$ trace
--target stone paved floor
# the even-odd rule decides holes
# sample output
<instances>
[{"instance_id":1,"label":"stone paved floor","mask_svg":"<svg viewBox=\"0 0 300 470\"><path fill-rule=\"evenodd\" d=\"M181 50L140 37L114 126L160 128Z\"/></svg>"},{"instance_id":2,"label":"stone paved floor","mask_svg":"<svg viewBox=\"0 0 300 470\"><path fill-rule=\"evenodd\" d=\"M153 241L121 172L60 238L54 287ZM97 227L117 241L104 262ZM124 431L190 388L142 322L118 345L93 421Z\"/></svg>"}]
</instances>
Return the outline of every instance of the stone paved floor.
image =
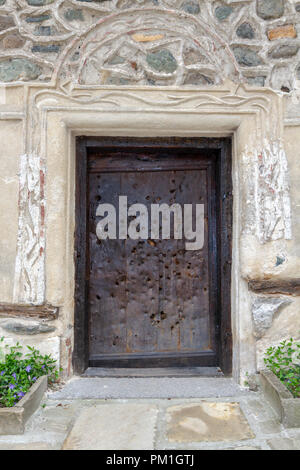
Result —
<instances>
[{"instance_id":1,"label":"stone paved floor","mask_svg":"<svg viewBox=\"0 0 300 470\"><path fill-rule=\"evenodd\" d=\"M28 422L25 434L20 436L0 436L0 449L43 449L105 449L109 450L136 449L200 449L269 450L300 449L300 429L284 429L273 412L260 393L242 390L229 379L202 379L189 383L186 389L186 397L166 397L171 388L163 393L163 381L156 394L154 392L159 383L148 380L148 398L139 397L146 387L147 382L122 379L96 379L96 382L82 382L89 379L73 379L60 391L48 394L43 404ZM174 395L182 393L185 378L171 381ZM193 393L189 386L195 387Z\"/></svg>"}]
</instances>

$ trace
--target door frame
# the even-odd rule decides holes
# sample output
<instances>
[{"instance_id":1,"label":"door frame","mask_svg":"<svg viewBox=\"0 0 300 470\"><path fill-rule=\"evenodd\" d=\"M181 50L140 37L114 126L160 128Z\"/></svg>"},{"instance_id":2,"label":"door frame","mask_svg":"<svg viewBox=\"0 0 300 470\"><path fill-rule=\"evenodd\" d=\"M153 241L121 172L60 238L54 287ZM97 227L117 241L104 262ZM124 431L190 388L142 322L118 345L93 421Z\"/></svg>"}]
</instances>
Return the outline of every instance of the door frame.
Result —
<instances>
[{"instance_id":1,"label":"door frame","mask_svg":"<svg viewBox=\"0 0 300 470\"><path fill-rule=\"evenodd\" d=\"M86 313L88 309L87 299L88 295L87 264L88 252L87 209L87 189L88 185L87 160L88 148L114 147L118 148L125 147L146 147L144 146L174 148L210 149L219 153L219 161L217 179L219 183L219 204L218 225L220 232L218 238L219 263L218 278L218 289L220 314L219 349L220 368L226 376L232 373L232 336L231 313L231 275L232 253L232 220L233 216L232 209L233 204L232 197L232 149L231 138L208 138L164 137L154 138L126 137L98 137L76 136L76 175L75 206L75 248L74 252L75 272L75 302L73 367L76 374L81 374L87 369L89 360L88 349L88 317Z\"/></svg>"}]
</instances>

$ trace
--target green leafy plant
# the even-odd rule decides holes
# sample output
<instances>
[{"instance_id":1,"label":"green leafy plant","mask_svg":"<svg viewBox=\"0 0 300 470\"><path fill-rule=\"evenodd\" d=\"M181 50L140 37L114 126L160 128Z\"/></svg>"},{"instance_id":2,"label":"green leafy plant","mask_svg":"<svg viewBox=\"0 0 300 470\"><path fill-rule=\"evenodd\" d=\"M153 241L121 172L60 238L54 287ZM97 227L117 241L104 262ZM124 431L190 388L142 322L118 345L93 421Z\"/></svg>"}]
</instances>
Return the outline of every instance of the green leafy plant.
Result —
<instances>
[{"instance_id":1,"label":"green leafy plant","mask_svg":"<svg viewBox=\"0 0 300 470\"><path fill-rule=\"evenodd\" d=\"M283 341L276 347L272 347L268 348L265 354L264 362L267 368L271 370L285 385L295 397L300 397L300 342L296 342L292 337L288 340Z\"/></svg>"},{"instance_id":2,"label":"green leafy plant","mask_svg":"<svg viewBox=\"0 0 300 470\"><path fill-rule=\"evenodd\" d=\"M59 372L56 367L56 361L49 355L41 355L39 351L32 347L27 346L28 353L24 355L22 346L18 343L14 346L10 347L4 345L4 338L0 338L0 348L1 352L0 361L0 407L13 407L17 402L23 398L30 388L40 376L48 375L50 383L58 380Z\"/></svg>"}]
</instances>

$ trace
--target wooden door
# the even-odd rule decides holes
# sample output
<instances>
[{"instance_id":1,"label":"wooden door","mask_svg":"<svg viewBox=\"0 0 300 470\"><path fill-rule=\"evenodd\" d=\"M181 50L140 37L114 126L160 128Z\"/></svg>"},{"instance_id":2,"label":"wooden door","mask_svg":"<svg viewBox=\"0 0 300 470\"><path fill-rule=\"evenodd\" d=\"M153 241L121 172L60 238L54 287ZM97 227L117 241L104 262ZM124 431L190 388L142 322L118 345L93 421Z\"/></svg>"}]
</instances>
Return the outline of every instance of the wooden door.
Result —
<instances>
[{"instance_id":1,"label":"wooden door","mask_svg":"<svg viewBox=\"0 0 300 470\"><path fill-rule=\"evenodd\" d=\"M221 259L220 221L221 217L219 178L220 174L220 152L214 149L146 146L94 146L86 154L86 182L85 241L86 245L85 276L86 351L88 365L96 367L161 367L184 366L216 366L221 364L221 337L220 332L222 324L220 275ZM147 209L148 236L138 239L126 238L120 239L119 214L120 196L126 196L127 210L134 204L141 204ZM151 231L151 217L153 205L159 206L164 204L170 207L175 204L182 209L182 238L174 238L175 215L170 211L170 237L163 237L161 216L159 238L153 238ZM202 249L187 249L184 224L184 212L186 205L192 205L194 231L196 206L203 207L203 230L204 240ZM99 206L110 203L116 210L116 239L101 239L97 234L97 224L104 218L96 214ZM126 222L127 230L134 217L128 216Z\"/></svg>"}]
</instances>

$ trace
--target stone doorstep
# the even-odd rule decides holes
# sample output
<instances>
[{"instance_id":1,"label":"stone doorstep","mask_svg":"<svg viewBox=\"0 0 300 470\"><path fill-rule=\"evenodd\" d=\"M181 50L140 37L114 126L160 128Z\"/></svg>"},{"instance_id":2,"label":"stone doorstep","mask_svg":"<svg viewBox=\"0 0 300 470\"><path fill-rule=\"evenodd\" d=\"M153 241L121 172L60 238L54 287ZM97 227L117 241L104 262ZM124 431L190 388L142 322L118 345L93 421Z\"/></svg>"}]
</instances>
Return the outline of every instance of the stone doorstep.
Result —
<instances>
[{"instance_id":1,"label":"stone doorstep","mask_svg":"<svg viewBox=\"0 0 300 470\"><path fill-rule=\"evenodd\" d=\"M259 378L265 396L274 410L277 414L282 424L287 428L300 428L300 398L294 398L290 392L276 376L270 370L261 370Z\"/></svg>"},{"instance_id":2,"label":"stone doorstep","mask_svg":"<svg viewBox=\"0 0 300 470\"><path fill-rule=\"evenodd\" d=\"M47 389L48 381L48 376L42 376L32 386L26 395L12 408L0 408L0 435L10 435L23 434L25 430L25 423L37 409Z\"/></svg>"}]
</instances>

